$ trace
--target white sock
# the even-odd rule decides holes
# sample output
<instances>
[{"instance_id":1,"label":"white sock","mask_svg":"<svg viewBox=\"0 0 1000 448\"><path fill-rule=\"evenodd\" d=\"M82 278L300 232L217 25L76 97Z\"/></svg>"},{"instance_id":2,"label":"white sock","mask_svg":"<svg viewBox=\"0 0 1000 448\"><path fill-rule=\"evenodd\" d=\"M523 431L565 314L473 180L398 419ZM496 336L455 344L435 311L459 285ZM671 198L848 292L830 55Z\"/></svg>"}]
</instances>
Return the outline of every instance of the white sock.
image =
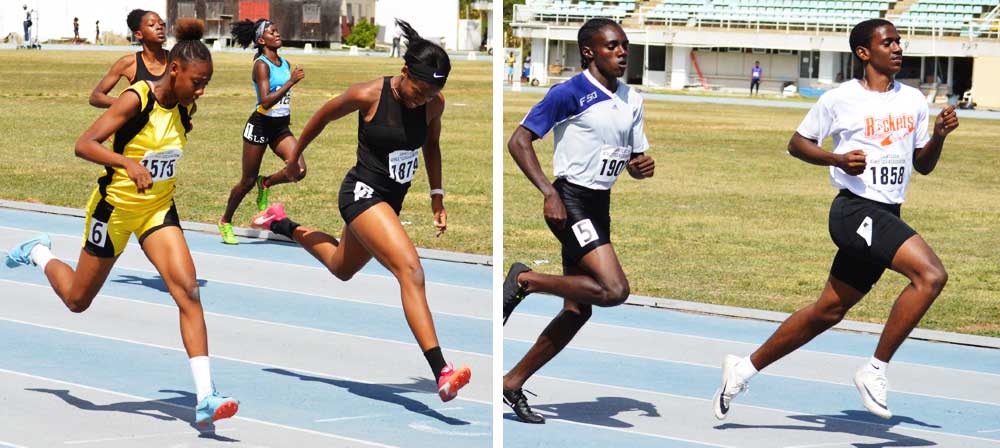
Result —
<instances>
[{"instance_id":1,"label":"white sock","mask_svg":"<svg viewBox=\"0 0 1000 448\"><path fill-rule=\"evenodd\" d=\"M751 361L750 356L747 356L734 366L734 373L737 379L742 383L746 383L754 376L758 373L758 371Z\"/></svg>"},{"instance_id":2,"label":"white sock","mask_svg":"<svg viewBox=\"0 0 1000 448\"><path fill-rule=\"evenodd\" d=\"M886 375L888 363L880 360L873 356L872 356L869 361L865 368L870 372L882 375Z\"/></svg>"},{"instance_id":3,"label":"white sock","mask_svg":"<svg viewBox=\"0 0 1000 448\"><path fill-rule=\"evenodd\" d=\"M195 384L197 399L199 403L206 397L211 395L213 388L211 376L209 356L197 356L189 359Z\"/></svg>"},{"instance_id":4,"label":"white sock","mask_svg":"<svg viewBox=\"0 0 1000 448\"><path fill-rule=\"evenodd\" d=\"M36 244L32 249L29 254L30 259L38 266L44 270L45 267L48 262L55 258L48 247L42 244Z\"/></svg>"}]
</instances>

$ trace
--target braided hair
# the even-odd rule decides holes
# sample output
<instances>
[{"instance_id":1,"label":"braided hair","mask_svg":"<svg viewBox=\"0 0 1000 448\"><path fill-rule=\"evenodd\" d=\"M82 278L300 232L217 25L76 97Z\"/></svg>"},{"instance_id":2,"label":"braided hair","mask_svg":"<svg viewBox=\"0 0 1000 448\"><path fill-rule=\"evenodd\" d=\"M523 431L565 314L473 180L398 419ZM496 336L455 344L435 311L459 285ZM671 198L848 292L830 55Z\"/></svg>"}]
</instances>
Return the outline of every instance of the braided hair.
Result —
<instances>
[{"instance_id":1,"label":"braided hair","mask_svg":"<svg viewBox=\"0 0 1000 448\"><path fill-rule=\"evenodd\" d=\"M407 41L407 49L403 57L408 67L412 67L418 65L429 67L436 73L443 73L445 77L451 70L450 59L446 51L438 45L421 37L412 27L409 23L403 20L396 19L395 22L402 32L403 36Z\"/></svg>"},{"instance_id":2,"label":"braided hair","mask_svg":"<svg viewBox=\"0 0 1000 448\"><path fill-rule=\"evenodd\" d=\"M246 19L231 25L231 34L237 43L244 49L248 47L252 44L257 51L255 59L263 53L263 46L258 43L256 37L256 31L262 23L269 21L266 19L260 19L253 21Z\"/></svg>"},{"instance_id":3,"label":"braided hair","mask_svg":"<svg viewBox=\"0 0 1000 448\"><path fill-rule=\"evenodd\" d=\"M198 19L188 18L181 18L176 21L175 26L175 37L178 41L171 49L169 53L168 60L172 62L176 60L184 62L193 61L206 61L212 63L211 51L200 41L204 34L205 27L204 22Z\"/></svg>"},{"instance_id":4,"label":"braided hair","mask_svg":"<svg viewBox=\"0 0 1000 448\"><path fill-rule=\"evenodd\" d=\"M583 47L592 45L594 36L603 28L607 26L615 26L621 29L620 24L613 20L605 18L594 18L589 20L582 26L578 32L577 40L581 59L581 65L583 69L587 68L591 61L583 53Z\"/></svg>"},{"instance_id":5,"label":"braided hair","mask_svg":"<svg viewBox=\"0 0 1000 448\"><path fill-rule=\"evenodd\" d=\"M141 25L142 19L146 14L153 11L149 11L141 9L133 9L127 16L126 21L128 28L134 33L138 31Z\"/></svg>"}]
</instances>

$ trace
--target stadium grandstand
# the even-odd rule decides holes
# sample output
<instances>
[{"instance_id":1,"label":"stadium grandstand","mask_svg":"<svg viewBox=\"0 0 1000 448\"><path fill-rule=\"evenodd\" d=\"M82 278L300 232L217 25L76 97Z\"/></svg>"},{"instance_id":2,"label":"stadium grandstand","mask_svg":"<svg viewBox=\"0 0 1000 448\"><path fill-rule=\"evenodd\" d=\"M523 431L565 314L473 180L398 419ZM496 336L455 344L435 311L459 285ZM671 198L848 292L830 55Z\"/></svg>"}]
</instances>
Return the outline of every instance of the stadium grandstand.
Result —
<instances>
[{"instance_id":1,"label":"stadium grandstand","mask_svg":"<svg viewBox=\"0 0 1000 448\"><path fill-rule=\"evenodd\" d=\"M904 67L897 79L922 89L931 101L957 100L968 94L981 106L1000 108L1000 37L998 31L1000 0L907 0L885 1L849 0L526 0L526 4L514 5L512 24L513 35L528 41L531 54L530 79L545 85L566 79L580 70L575 32L586 19L606 16L622 23L631 42L627 83L651 88L732 90L748 88L750 70L758 60L764 72L761 90L779 94L792 84L803 95L815 95L848 78L858 69L849 50L848 35L853 25L868 18L882 18L892 21L903 36Z\"/></svg>"}]
</instances>

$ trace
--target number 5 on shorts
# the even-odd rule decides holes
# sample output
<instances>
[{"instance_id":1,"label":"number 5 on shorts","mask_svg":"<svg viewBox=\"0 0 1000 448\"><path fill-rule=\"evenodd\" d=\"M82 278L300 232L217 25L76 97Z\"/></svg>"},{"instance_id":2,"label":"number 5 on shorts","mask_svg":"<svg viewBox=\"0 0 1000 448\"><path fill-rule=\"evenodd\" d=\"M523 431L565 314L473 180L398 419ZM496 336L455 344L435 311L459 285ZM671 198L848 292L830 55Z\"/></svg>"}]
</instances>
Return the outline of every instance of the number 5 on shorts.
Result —
<instances>
[{"instance_id":1,"label":"number 5 on shorts","mask_svg":"<svg viewBox=\"0 0 1000 448\"><path fill-rule=\"evenodd\" d=\"M88 235L88 242L102 248L104 247L107 239L107 223L96 220L92 218L91 226L87 233Z\"/></svg>"},{"instance_id":2,"label":"number 5 on shorts","mask_svg":"<svg viewBox=\"0 0 1000 448\"><path fill-rule=\"evenodd\" d=\"M599 240L598 234L590 219L585 219L573 224L571 227L581 247L585 246L591 242Z\"/></svg>"}]
</instances>

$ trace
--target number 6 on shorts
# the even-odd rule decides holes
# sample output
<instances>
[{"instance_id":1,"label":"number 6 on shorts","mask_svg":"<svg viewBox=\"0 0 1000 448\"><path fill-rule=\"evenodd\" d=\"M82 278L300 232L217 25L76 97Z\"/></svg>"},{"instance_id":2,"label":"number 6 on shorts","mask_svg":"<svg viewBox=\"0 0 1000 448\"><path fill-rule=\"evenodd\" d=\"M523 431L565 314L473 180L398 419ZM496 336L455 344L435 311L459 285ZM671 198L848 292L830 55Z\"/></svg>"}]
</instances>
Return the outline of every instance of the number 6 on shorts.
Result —
<instances>
[{"instance_id":1,"label":"number 6 on shorts","mask_svg":"<svg viewBox=\"0 0 1000 448\"><path fill-rule=\"evenodd\" d=\"M584 219L572 225L571 227L581 247L583 247L590 243L599 239L598 234L590 219Z\"/></svg>"},{"instance_id":2,"label":"number 6 on shorts","mask_svg":"<svg viewBox=\"0 0 1000 448\"><path fill-rule=\"evenodd\" d=\"M87 233L89 242L99 247L104 247L107 239L107 223L97 220L92 218L91 226Z\"/></svg>"}]
</instances>

